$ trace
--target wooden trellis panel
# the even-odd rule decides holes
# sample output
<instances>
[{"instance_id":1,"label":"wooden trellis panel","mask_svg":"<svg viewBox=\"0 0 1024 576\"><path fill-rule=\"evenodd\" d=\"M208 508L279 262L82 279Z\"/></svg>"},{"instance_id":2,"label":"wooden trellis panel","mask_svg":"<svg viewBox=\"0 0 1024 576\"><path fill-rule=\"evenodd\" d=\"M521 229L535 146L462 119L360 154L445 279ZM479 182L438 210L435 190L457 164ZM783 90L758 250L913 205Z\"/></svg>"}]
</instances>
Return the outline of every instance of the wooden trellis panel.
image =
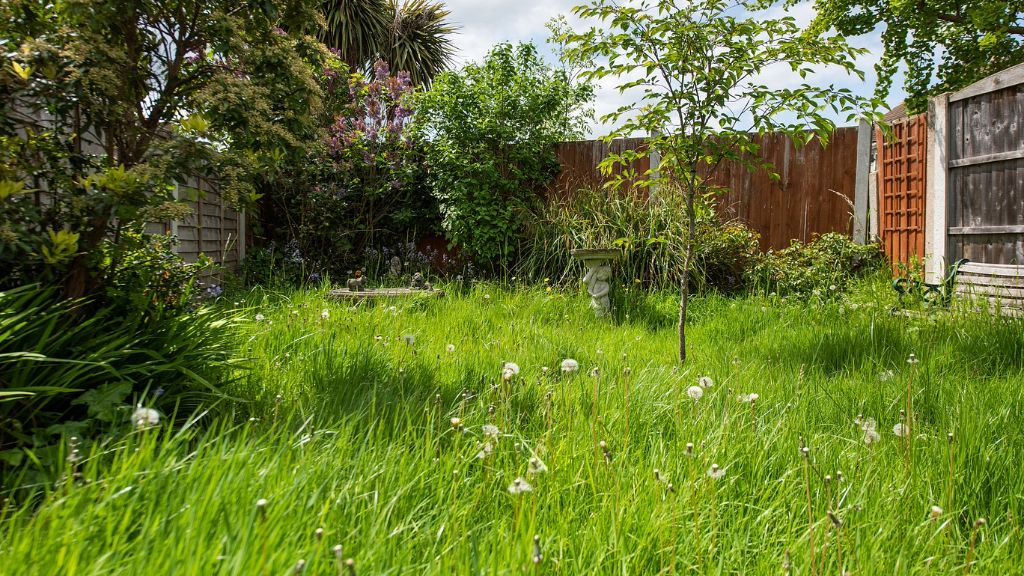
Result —
<instances>
[{"instance_id":1,"label":"wooden trellis panel","mask_svg":"<svg viewBox=\"0 0 1024 576\"><path fill-rule=\"evenodd\" d=\"M925 253L925 212L927 153L927 115L921 114L891 124L892 135L887 138L879 128L876 135L879 144L878 153L879 236L885 252L894 266L899 263L908 264L913 260L923 260Z\"/></svg>"}]
</instances>

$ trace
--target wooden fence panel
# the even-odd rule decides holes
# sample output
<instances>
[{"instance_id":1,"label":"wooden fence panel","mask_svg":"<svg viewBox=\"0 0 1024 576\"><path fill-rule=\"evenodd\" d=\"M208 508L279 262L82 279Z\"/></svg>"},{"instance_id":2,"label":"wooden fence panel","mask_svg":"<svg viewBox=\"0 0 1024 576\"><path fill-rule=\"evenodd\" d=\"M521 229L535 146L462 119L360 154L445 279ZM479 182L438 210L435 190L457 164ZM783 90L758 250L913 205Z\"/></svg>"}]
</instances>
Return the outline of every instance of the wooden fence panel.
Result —
<instances>
[{"instance_id":1,"label":"wooden fence panel","mask_svg":"<svg viewBox=\"0 0 1024 576\"><path fill-rule=\"evenodd\" d=\"M779 177L778 181L773 180L765 169L752 172L737 164L723 163L714 172L706 171L710 183L723 189L717 208L722 219L742 221L761 235L761 248L777 250L787 247L795 240L807 243L816 235L831 232L852 236L857 162L858 129L854 127L836 129L826 147L816 139L799 149L784 135L770 134L758 138L762 156L771 163Z\"/></svg>"},{"instance_id":2,"label":"wooden fence panel","mask_svg":"<svg viewBox=\"0 0 1024 576\"><path fill-rule=\"evenodd\" d=\"M993 265L1024 265L1024 128L1020 121L1024 107L1024 83L949 101L948 227L947 253L950 262L962 258Z\"/></svg>"},{"instance_id":3,"label":"wooden fence panel","mask_svg":"<svg viewBox=\"0 0 1024 576\"><path fill-rule=\"evenodd\" d=\"M561 167L560 173L548 188L548 194L558 198L569 198L579 189L599 189L616 174L621 174L626 167L617 167L611 176L602 175L597 166L611 153L620 154L627 150L643 150L646 146L646 138L626 138L613 140L609 145L600 140L563 142L556 145L555 151ZM651 167L650 157L644 157L632 163L628 168L634 170L642 177Z\"/></svg>"},{"instance_id":4,"label":"wooden fence panel","mask_svg":"<svg viewBox=\"0 0 1024 576\"><path fill-rule=\"evenodd\" d=\"M927 116L922 114L897 121L891 124L892 135L888 139L879 128L875 136L879 143L878 152L879 237L885 253L895 267L898 263L908 264L913 260L922 261L925 255L925 210L927 159Z\"/></svg>"},{"instance_id":5,"label":"wooden fence panel","mask_svg":"<svg viewBox=\"0 0 1024 576\"><path fill-rule=\"evenodd\" d=\"M758 139L762 156L771 162L780 178L776 183L765 170L751 172L737 164L723 163L713 171L704 172L712 184L723 189L717 208L722 219L742 221L760 234L762 249L781 249L789 246L793 240L808 241L816 234L832 232L852 235L857 161L857 128L838 128L826 148L816 140L798 149L782 135L768 135ZM565 199L581 188L600 188L608 179L596 167L611 151L619 153L627 149L639 149L647 143L643 138L615 140L610 146L598 141L569 142L558 144L556 151L563 171L549 188L549 195ZM649 157L634 163L632 167L641 175L651 168Z\"/></svg>"}]
</instances>

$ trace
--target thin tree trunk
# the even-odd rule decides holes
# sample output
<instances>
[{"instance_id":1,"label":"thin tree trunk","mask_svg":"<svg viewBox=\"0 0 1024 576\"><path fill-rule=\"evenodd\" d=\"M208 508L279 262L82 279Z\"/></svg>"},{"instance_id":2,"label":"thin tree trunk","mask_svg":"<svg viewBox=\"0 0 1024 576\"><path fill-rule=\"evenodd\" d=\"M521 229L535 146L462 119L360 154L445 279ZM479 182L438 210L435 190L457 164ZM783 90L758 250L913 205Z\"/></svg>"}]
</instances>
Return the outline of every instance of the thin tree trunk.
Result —
<instances>
[{"instance_id":1,"label":"thin tree trunk","mask_svg":"<svg viewBox=\"0 0 1024 576\"><path fill-rule=\"evenodd\" d=\"M679 360L681 365L685 364L687 358L685 329L689 294L689 276L692 263L695 228L694 194L695 183L688 183L685 193L686 197L687 232L682 277L680 281L680 302L678 324L679 346Z\"/></svg>"}]
</instances>

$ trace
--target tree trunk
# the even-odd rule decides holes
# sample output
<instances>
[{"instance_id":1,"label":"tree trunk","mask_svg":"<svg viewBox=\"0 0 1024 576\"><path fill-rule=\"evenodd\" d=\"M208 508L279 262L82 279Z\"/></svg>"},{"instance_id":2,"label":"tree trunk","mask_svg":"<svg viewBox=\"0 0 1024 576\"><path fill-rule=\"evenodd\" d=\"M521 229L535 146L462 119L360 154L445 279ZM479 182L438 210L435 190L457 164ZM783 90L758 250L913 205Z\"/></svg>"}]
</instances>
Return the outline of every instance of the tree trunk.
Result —
<instances>
[{"instance_id":1,"label":"tree trunk","mask_svg":"<svg viewBox=\"0 0 1024 576\"><path fill-rule=\"evenodd\" d=\"M689 293L689 275L692 264L693 250L693 245L695 230L694 192L695 184L689 183L685 192L686 198L687 232L682 277L680 281L680 302L678 324L679 346L678 352L680 364L684 365L687 357L685 328Z\"/></svg>"}]
</instances>

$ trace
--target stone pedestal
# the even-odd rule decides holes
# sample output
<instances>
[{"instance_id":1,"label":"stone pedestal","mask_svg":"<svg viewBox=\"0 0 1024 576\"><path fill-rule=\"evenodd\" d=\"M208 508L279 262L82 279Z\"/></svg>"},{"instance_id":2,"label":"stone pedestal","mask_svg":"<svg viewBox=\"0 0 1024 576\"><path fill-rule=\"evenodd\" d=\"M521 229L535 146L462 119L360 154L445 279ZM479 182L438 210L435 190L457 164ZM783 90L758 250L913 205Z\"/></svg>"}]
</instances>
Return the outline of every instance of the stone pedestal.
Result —
<instances>
[{"instance_id":1,"label":"stone pedestal","mask_svg":"<svg viewBox=\"0 0 1024 576\"><path fill-rule=\"evenodd\" d=\"M598 318L608 315L611 311L611 307L609 295L610 291L612 274L611 264L621 256L621 251L617 249L599 248L597 249L577 249L570 252L571 256L581 260L587 268L587 272L583 279L587 287L588 293L591 297L591 307Z\"/></svg>"}]
</instances>

